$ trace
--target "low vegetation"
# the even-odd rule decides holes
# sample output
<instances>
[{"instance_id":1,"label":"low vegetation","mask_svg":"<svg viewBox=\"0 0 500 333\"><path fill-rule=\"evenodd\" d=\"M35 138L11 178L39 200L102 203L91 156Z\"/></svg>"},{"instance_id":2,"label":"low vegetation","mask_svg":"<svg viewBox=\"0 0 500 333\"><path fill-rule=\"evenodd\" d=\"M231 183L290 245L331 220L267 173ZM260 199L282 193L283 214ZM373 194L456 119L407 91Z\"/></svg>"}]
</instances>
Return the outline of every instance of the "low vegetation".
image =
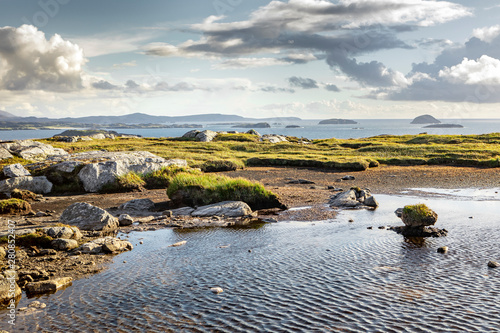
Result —
<instances>
[{"instance_id":1,"label":"low vegetation","mask_svg":"<svg viewBox=\"0 0 500 333\"><path fill-rule=\"evenodd\" d=\"M37 233L32 233L21 235L16 236L16 246L28 247L35 246L41 248L51 248L51 242L53 238L40 231L35 232ZM8 236L0 237L0 243L8 243Z\"/></svg>"},{"instance_id":2,"label":"low vegetation","mask_svg":"<svg viewBox=\"0 0 500 333\"><path fill-rule=\"evenodd\" d=\"M207 162L230 160L239 165L314 167L353 170L361 170L381 164L396 165L447 165L485 167L500 167L500 132L481 135L407 135L397 136L387 135L358 139L325 139L308 142L299 141L274 144L267 142L258 142L253 135L245 134L231 134L219 135L214 142L196 142L181 140L174 138L123 138L77 142L73 143L57 142L51 139L40 140L71 152L80 152L99 149L115 151L145 150L166 158L177 158L186 159L191 167L200 167Z\"/></svg>"},{"instance_id":3,"label":"low vegetation","mask_svg":"<svg viewBox=\"0 0 500 333\"><path fill-rule=\"evenodd\" d=\"M244 201L253 209L260 209L278 207L284 208L275 194L265 189L263 185L241 178L232 178L224 176L212 174L202 174L198 175L186 173L178 173L172 180L167 192L168 196L179 205L184 204L190 206L197 206L204 205L231 200Z\"/></svg>"},{"instance_id":4,"label":"low vegetation","mask_svg":"<svg viewBox=\"0 0 500 333\"><path fill-rule=\"evenodd\" d=\"M31 210L31 205L27 202L23 200L15 198L11 198L11 199L0 200L0 214L26 214L30 212Z\"/></svg>"},{"instance_id":5,"label":"low vegetation","mask_svg":"<svg viewBox=\"0 0 500 333\"><path fill-rule=\"evenodd\" d=\"M419 222L424 222L428 220L432 220L438 216L428 207L424 204L416 204L414 205L408 205L403 208L402 216L404 220L412 222L413 224Z\"/></svg>"}]
</instances>

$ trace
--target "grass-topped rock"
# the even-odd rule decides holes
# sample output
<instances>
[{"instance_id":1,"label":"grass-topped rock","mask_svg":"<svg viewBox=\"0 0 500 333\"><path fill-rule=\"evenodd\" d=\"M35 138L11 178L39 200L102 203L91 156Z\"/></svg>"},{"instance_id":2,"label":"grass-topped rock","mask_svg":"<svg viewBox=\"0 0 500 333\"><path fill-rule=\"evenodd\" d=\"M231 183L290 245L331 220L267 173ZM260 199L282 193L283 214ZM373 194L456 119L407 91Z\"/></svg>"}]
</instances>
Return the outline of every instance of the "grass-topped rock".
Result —
<instances>
[{"instance_id":1,"label":"grass-topped rock","mask_svg":"<svg viewBox=\"0 0 500 333\"><path fill-rule=\"evenodd\" d=\"M31 210L31 205L27 202L23 200L14 198L10 198L12 199L0 200L0 214L12 214L10 215L17 214L24 215L29 213Z\"/></svg>"},{"instance_id":2,"label":"grass-topped rock","mask_svg":"<svg viewBox=\"0 0 500 333\"><path fill-rule=\"evenodd\" d=\"M197 206L201 206L226 201L242 201L248 204L254 210L269 208L286 208L279 200L278 196L271 192L265 189L263 185L241 178L231 178L223 176L211 174L205 174L199 175L184 173L179 173L173 178L167 191L168 196L178 205Z\"/></svg>"},{"instance_id":3,"label":"grass-topped rock","mask_svg":"<svg viewBox=\"0 0 500 333\"><path fill-rule=\"evenodd\" d=\"M404 207L402 213L401 218L405 225L409 227L422 227L434 225L436 223L438 216L434 211L429 208L424 204L418 204L414 205L408 205Z\"/></svg>"}]
</instances>

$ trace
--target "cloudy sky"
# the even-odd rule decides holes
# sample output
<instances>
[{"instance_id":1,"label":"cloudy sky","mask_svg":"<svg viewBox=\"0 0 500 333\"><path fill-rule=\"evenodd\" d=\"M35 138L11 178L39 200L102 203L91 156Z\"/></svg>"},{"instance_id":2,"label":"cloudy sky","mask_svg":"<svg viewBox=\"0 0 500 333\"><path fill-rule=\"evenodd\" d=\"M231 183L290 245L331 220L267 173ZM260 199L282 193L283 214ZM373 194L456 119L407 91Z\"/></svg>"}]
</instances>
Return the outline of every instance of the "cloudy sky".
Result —
<instances>
[{"instance_id":1,"label":"cloudy sky","mask_svg":"<svg viewBox=\"0 0 500 333\"><path fill-rule=\"evenodd\" d=\"M206 113L236 114L253 117L296 116L303 118L410 118L428 112L439 118L499 118L500 113L500 6L496 0L454 1L409 0L169 0L134 1L130 0L0 0L0 109L22 116L71 117L90 115L118 115L137 112L159 115L180 115Z\"/></svg>"}]
</instances>

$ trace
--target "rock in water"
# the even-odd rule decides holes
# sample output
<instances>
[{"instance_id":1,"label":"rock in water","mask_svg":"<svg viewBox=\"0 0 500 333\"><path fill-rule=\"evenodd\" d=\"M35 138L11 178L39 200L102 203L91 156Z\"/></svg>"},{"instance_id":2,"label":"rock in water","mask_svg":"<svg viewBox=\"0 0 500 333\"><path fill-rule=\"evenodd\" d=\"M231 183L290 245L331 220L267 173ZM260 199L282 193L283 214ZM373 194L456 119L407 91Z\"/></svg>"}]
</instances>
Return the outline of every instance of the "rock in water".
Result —
<instances>
[{"instance_id":1,"label":"rock in water","mask_svg":"<svg viewBox=\"0 0 500 333\"><path fill-rule=\"evenodd\" d=\"M223 292L223 289L219 287L213 287L209 289L215 294L219 294Z\"/></svg>"},{"instance_id":2,"label":"rock in water","mask_svg":"<svg viewBox=\"0 0 500 333\"><path fill-rule=\"evenodd\" d=\"M120 252L134 249L131 243L127 241L112 237L105 237L103 238L96 239L86 243L77 249L83 253L89 254L108 253Z\"/></svg>"},{"instance_id":3,"label":"rock in water","mask_svg":"<svg viewBox=\"0 0 500 333\"><path fill-rule=\"evenodd\" d=\"M27 176L31 176L30 172L23 167L20 163L16 163L18 164L13 164L5 166L4 165L3 171L4 175L9 178L20 177Z\"/></svg>"},{"instance_id":4,"label":"rock in water","mask_svg":"<svg viewBox=\"0 0 500 333\"><path fill-rule=\"evenodd\" d=\"M9 301L9 300L13 298L11 297L12 289L14 292L14 298L16 298L20 296L22 292L21 288L20 288L15 281L13 285L11 285L11 280L6 279L11 277L11 274L6 273L7 277L3 277L5 276L0 274L0 303L4 303ZM13 289L11 288L14 287Z\"/></svg>"},{"instance_id":5,"label":"rock in water","mask_svg":"<svg viewBox=\"0 0 500 333\"><path fill-rule=\"evenodd\" d=\"M170 247L177 247L185 245L187 242L188 241L182 241L175 243L169 246Z\"/></svg>"},{"instance_id":6,"label":"rock in water","mask_svg":"<svg viewBox=\"0 0 500 333\"><path fill-rule=\"evenodd\" d=\"M329 203L330 207L345 208L374 208L378 207L378 203L374 197L371 194L369 189L352 188L349 190L344 192L340 192L336 194L331 197Z\"/></svg>"},{"instance_id":7,"label":"rock in water","mask_svg":"<svg viewBox=\"0 0 500 333\"><path fill-rule=\"evenodd\" d=\"M416 205L408 205L404 207L401 216L401 218L405 225L409 227L420 227L431 226L435 224L437 220L438 216L434 211L430 209L424 204L418 204Z\"/></svg>"},{"instance_id":8,"label":"rock in water","mask_svg":"<svg viewBox=\"0 0 500 333\"><path fill-rule=\"evenodd\" d=\"M239 217L248 215L252 213L251 209L245 202L239 201L226 201L217 203L200 207L191 213L191 216L201 217L212 216L218 216Z\"/></svg>"},{"instance_id":9,"label":"rock in water","mask_svg":"<svg viewBox=\"0 0 500 333\"><path fill-rule=\"evenodd\" d=\"M488 263L488 267L493 268L495 268L500 267L500 263L499 263L495 261L489 261Z\"/></svg>"},{"instance_id":10,"label":"rock in water","mask_svg":"<svg viewBox=\"0 0 500 333\"><path fill-rule=\"evenodd\" d=\"M53 184L44 176L34 177L28 176L19 177L11 178L4 180L0 181L0 192L9 193L16 189L28 190L35 193L40 194L44 194L49 193L52 189Z\"/></svg>"},{"instance_id":11,"label":"rock in water","mask_svg":"<svg viewBox=\"0 0 500 333\"><path fill-rule=\"evenodd\" d=\"M443 253L443 254L448 252L448 247L446 246L441 246L443 247L439 247L437 250L438 253Z\"/></svg>"},{"instance_id":12,"label":"rock in water","mask_svg":"<svg viewBox=\"0 0 500 333\"><path fill-rule=\"evenodd\" d=\"M58 278L51 280L35 282L27 283L26 288L27 292L32 293L45 293L55 291L63 287L72 283L72 277L61 277L63 278Z\"/></svg>"},{"instance_id":13,"label":"rock in water","mask_svg":"<svg viewBox=\"0 0 500 333\"><path fill-rule=\"evenodd\" d=\"M85 203L79 202L81 203L75 203L69 206L61 215L60 220L63 223L76 226L81 230L94 231L101 231L108 232L116 230L119 225L119 221L106 211L98 207Z\"/></svg>"}]
</instances>

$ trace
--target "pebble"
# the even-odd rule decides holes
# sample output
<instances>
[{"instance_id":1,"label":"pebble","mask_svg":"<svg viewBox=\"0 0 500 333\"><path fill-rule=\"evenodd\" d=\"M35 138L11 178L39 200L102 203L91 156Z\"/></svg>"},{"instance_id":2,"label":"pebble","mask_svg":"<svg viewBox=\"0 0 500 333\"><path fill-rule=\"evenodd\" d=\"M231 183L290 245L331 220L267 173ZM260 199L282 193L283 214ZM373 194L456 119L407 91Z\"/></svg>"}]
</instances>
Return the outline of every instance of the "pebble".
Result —
<instances>
[{"instance_id":1,"label":"pebble","mask_svg":"<svg viewBox=\"0 0 500 333\"><path fill-rule=\"evenodd\" d=\"M250 249L247 251L250 253L253 251Z\"/></svg>"},{"instance_id":2,"label":"pebble","mask_svg":"<svg viewBox=\"0 0 500 333\"><path fill-rule=\"evenodd\" d=\"M488 267L493 268L495 268L500 267L500 263L493 261L489 261L488 263Z\"/></svg>"},{"instance_id":3,"label":"pebble","mask_svg":"<svg viewBox=\"0 0 500 333\"><path fill-rule=\"evenodd\" d=\"M371 226L367 227L367 229L372 230L373 228L374 227Z\"/></svg>"},{"instance_id":4,"label":"pebble","mask_svg":"<svg viewBox=\"0 0 500 333\"><path fill-rule=\"evenodd\" d=\"M143 244L143 241L140 241L139 244Z\"/></svg>"},{"instance_id":5,"label":"pebble","mask_svg":"<svg viewBox=\"0 0 500 333\"><path fill-rule=\"evenodd\" d=\"M349 222L352 222L350 223L354 222L354 219L349 219L348 223Z\"/></svg>"},{"instance_id":6,"label":"pebble","mask_svg":"<svg viewBox=\"0 0 500 333\"><path fill-rule=\"evenodd\" d=\"M448 251L448 247L446 246L441 246L443 247L439 247L437 250L438 253L447 253Z\"/></svg>"},{"instance_id":7,"label":"pebble","mask_svg":"<svg viewBox=\"0 0 500 333\"><path fill-rule=\"evenodd\" d=\"M378 229L382 229L382 230L387 228L384 226L379 226Z\"/></svg>"},{"instance_id":8,"label":"pebble","mask_svg":"<svg viewBox=\"0 0 500 333\"><path fill-rule=\"evenodd\" d=\"M218 294L223 292L224 290L222 288L218 287L213 287L209 289L215 294Z\"/></svg>"}]
</instances>

